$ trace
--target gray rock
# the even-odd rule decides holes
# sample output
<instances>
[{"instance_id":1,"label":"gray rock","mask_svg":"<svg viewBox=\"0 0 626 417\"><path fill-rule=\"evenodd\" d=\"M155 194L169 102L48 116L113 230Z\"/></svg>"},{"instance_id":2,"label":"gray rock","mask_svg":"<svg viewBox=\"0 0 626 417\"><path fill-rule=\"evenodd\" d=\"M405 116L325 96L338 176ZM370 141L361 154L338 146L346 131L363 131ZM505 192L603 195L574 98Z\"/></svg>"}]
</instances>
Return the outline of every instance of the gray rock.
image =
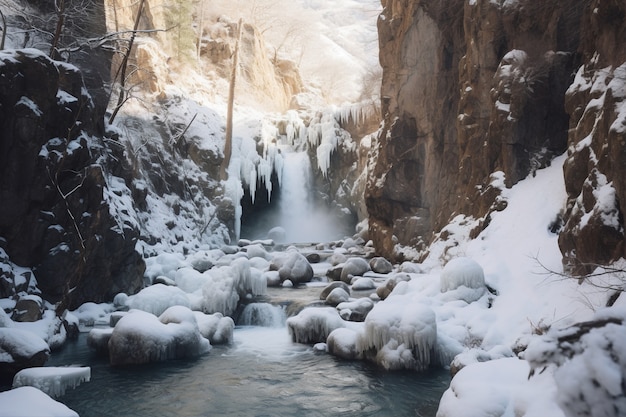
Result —
<instances>
[{"instance_id":1,"label":"gray rock","mask_svg":"<svg viewBox=\"0 0 626 417\"><path fill-rule=\"evenodd\" d=\"M340 280L349 284L353 276L362 276L366 271L367 273L370 269L369 263L365 259L357 257L358 258L349 258L343 265L343 267Z\"/></svg>"},{"instance_id":2,"label":"gray rock","mask_svg":"<svg viewBox=\"0 0 626 417\"><path fill-rule=\"evenodd\" d=\"M336 288L342 288L345 292L349 293L350 291L350 287L345 283L341 281L334 281L327 286L323 289L320 295L320 299L322 300L326 300L326 299L330 293L330 292Z\"/></svg>"},{"instance_id":3,"label":"gray rock","mask_svg":"<svg viewBox=\"0 0 626 417\"><path fill-rule=\"evenodd\" d=\"M393 271L393 267L391 263L386 259L382 257L376 257L371 259L369 263L371 270L377 273L387 274Z\"/></svg>"},{"instance_id":4,"label":"gray rock","mask_svg":"<svg viewBox=\"0 0 626 417\"><path fill-rule=\"evenodd\" d=\"M350 296L348 292L341 288L334 288L325 299L326 304L333 306L336 306L341 303L345 302L349 300Z\"/></svg>"}]
</instances>

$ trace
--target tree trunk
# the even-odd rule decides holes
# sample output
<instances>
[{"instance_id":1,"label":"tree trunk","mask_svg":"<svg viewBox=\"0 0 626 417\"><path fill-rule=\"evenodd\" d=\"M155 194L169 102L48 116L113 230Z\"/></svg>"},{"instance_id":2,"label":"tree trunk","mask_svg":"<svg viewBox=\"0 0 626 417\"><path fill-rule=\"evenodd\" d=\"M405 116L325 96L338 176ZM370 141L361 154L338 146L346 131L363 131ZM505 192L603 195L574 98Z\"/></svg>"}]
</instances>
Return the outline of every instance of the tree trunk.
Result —
<instances>
[{"instance_id":1,"label":"tree trunk","mask_svg":"<svg viewBox=\"0 0 626 417\"><path fill-rule=\"evenodd\" d=\"M238 23L238 33L235 48L230 82L228 102L224 151L224 159L222 162L220 169L220 176L223 181L228 180L228 174L227 170L230 162L232 151L233 109L235 89L238 60L239 45L242 34L242 29L243 23L241 18Z\"/></svg>"}]
</instances>

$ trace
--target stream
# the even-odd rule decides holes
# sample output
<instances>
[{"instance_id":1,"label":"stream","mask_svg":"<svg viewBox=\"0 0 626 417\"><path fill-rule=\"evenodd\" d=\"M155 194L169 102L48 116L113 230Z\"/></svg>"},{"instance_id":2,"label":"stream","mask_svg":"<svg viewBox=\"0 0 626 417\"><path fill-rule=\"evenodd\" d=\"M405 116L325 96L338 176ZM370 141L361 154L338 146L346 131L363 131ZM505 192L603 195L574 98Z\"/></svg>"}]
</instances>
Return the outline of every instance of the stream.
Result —
<instances>
[{"instance_id":1,"label":"stream","mask_svg":"<svg viewBox=\"0 0 626 417\"><path fill-rule=\"evenodd\" d=\"M435 415L441 395L448 386L450 378L448 370L435 370L425 373L407 372L387 372L367 363L342 361L328 354L316 352L309 346L292 343L285 327L238 326L235 330L233 346L214 346L209 354L191 360L178 360L155 364L120 368L110 367L106 358L97 357L86 345L87 333L80 334L78 340L68 342L62 350L53 354L47 365L58 366L75 364L91 366L91 381L83 384L58 399L84 417L124 416L128 417L253 416L419 416L430 417Z\"/></svg>"}]
</instances>

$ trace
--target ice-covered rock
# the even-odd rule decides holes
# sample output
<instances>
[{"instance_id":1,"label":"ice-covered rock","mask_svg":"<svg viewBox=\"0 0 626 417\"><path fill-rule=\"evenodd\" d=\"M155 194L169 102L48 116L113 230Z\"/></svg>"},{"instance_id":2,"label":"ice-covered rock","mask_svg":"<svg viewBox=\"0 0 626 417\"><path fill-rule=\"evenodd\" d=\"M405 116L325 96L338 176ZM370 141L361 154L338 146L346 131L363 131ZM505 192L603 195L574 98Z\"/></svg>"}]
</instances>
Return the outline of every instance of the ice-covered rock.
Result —
<instances>
[{"instance_id":1,"label":"ice-covered rock","mask_svg":"<svg viewBox=\"0 0 626 417\"><path fill-rule=\"evenodd\" d=\"M171 306L179 306L190 307L189 299L184 291L177 287L168 286L161 284L156 284L145 288L133 296L131 296L128 304L130 308L144 311L157 316L161 314Z\"/></svg>"},{"instance_id":2,"label":"ice-covered rock","mask_svg":"<svg viewBox=\"0 0 626 417\"><path fill-rule=\"evenodd\" d=\"M255 258L256 257L264 259L270 259L270 255L269 254L263 245L259 244L252 244L245 247L245 250L249 259Z\"/></svg>"},{"instance_id":3,"label":"ice-covered rock","mask_svg":"<svg viewBox=\"0 0 626 417\"><path fill-rule=\"evenodd\" d=\"M54 398L64 395L66 390L69 388L73 389L82 383L90 381L91 375L91 371L90 367L33 367L22 370L16 374L13 380L13 388L17 388L25 386L31 386L36 388L48 395Z\"/></svg>"},{"instance_id":4,"label":"ice-covered rock","mask_svg":"<svg viewBox=\"0 0 626 417\"><path fill-rule=\"evenodd\" d=\"M7 377L12 377L20 370L28 367L41 366L48 360L50 353L49 345L40 337L32 332L12 327L0 328L0 376Z\"/></svg>"},{"instance_id":5,"label":"ice-covered rock","mask_svg":"<svg viewBox=\"0 0 626 417\"><path fill-rule=\"evenodd\" d=\"M37 388L25 386L0 393L0 417L32 417L36 416L47 417L78 417L78 413L72 410L65 405L56 401Z\"/></svg>"},{"instance_id":6,"label":"ice-covered rock","mask_svg":"<svg viewBox=\"0 0 626 417\"><path fill-rule=\"evenodd\" d=\"M302 284L311 281L314 275L313 269L304 255L294 250L274 256L269 269L278 270L281 281L290 280L295 285Z\"/></svg>"},{"instance_id":7,"label":"ice-covered rock","mask_svg":"<svg viewBox=\"0 0 626 417\"><path fill-rule=\"evenodd\" d=\"M211 347L210 342L201 335L194 312L183 306L172 306L165 311L158 318L152 314L139 310L132 310L120 320L114 329L109 342L109 357L111 365L118 365L139 364L201 355L209 351Z\"/></svg>"},{"instance_id":8,"label":"ice-covered rock","mask_svg":"<svg viewBox=\"0 0 626 417\"><path fill-rule=\"evenodd\" d=\"M334 330L345 326L345 322L340 317L336 309L332 307L323 307L317 308L313 307L311 308L306 308L297 315L287 319L287 326L293 342L297 343L312 344L321 342L325 342L330 333Z\"/></svg>"},{"instance_id":9,"label":"ice-covered rock","mask_svg":"<svg viewBox=\"0 0 626 417\"><path fill-rule=\"evenodd\" d=\"M333 306L336 306L341 303L348 301L350 297L349 293L342 288L334 288L328 295L325 300L326 304Z\"/></svg>"},{"instance_id":10,"label":"ice-covered rock","mask_svg":"<svg viewBox=\"0 0 626 417\"><path fill-rule=\"evenodd\" d=\"M252 271L249 260L245 256L240 258L236 258L227 266L222 266L209 270L210 279L206 282L202 288L203 302L203 311L206 313L221 313L226 316L231 316L235 311L240 300L247 298L265 294L267 290L267 280L265 276L257 270Z\"/></svg>"},{"instance_id":11,"label":"ice-covered rock","mask_svg":"<svg viewBox=\"0 0 626 417\"><path fill-rule=\"evenodd\" d=\"M211 344L215 345L220 344L230 344L233 340L234 330L235 324L231 317L224 316L220 313L209 314L205 314L201 312L194 311L199 330L203 337L209 340Z\"/></svg>"},{"instance_id":12,"label":"ice-covered rock","mask_svg":"<svg viewBox=\"0 0 626 417\"><path fill-rule=\"evenodd\" d=\"M405 282L410 281L411 277L405 273L399 273L387 279L383 285L377 288L376 293L381 300L385 300L393 291L399 282Z\"/></svg>"},{"instance_id":13,"label":"ice-covered rock","mask_svg":"<svg viewBox=\"0 0 626 417\"><path fill-rule=\"evenodd\" d=\"M349 284L353 276L362 276L366 272L370 271L370 265L365 259L358 257L348 259L343 265L343 267L340 280Z\"/></svg>"},{"instance_id":14,"label":"ice-covered rock","mask_svg":"<svg viewBox=\"0 0 626 417\"><path fill-rule=\"evenodd\" d=\"M454 290L462 286L473 289L481 289L486 292L483 268L477 262L469 258L460 257L450 260L445 266L441 274L441 291L445 292Z\"/></svg>"},{"instance_id":15,"label":"ice-covered rock","mask_svg":"<svg viewBox=\"0 0 626 417\"><path fill-rule=\"evenodd\" d=\"M393 265L388 260L383 257L375 257L370 260L369 263L371 270L377 273L387 274L393 271Z\"/></svg>"},{"instance_id":16,"label":"ice-covered rock","mask_svg":"<svg viewBox=\"0 0 626 417\"><path fill-rule=\"evenodd\" d=\"M437 336L437 328L435 312L429 307L419 303L413 302L410 296L392 296L385 301L377 303L367 316L365 320L365 330L359 341L359 351L368 354L368 358L374 361L386 369L407 369L424 370L430 367L434 361Z\"/></svg>"}]
</instances>

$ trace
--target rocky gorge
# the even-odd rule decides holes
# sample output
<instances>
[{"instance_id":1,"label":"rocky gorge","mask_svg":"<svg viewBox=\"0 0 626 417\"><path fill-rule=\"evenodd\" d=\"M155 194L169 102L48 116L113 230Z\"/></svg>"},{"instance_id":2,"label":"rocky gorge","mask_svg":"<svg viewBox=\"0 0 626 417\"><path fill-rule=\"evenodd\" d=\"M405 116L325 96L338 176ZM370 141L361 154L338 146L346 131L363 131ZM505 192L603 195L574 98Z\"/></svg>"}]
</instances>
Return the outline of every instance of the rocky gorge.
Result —
<instances>
[{"instance_id":1,"label":"rocky gorge","mask_svg":"<svg viewBox=\"0 0 626 417\"><path fill-rule=\"evenodd\" d=\"M38 2L15 1L2 30L12 47L0 51L0 346L10 357L2 367L3 377L43 362L67 340L104 317L112 326L90 333L89 343L116 366L206 355L213 344L233 343L233 330L247 305L262 303L283 306L290 340L348 360L362 359L386 370L450 368L456 373L471 364L527 357L531 370L563 359L540 350L549 345L571 359L585 350L570 352L550 325L583 320L580 339L613 326L623 329L622 313L591 313L623 302L624 216L620 205L626 196L626 6L620 0L568 0L549 2L526 0L382 0L377 25L381 86L339 104L330 102L329 84L305 78L302 64L265 41L264 31L247 21L240 26L215 8L189 10L184 2L172 6L158 0L137 2L104 2L64 15L68 22L52 45L22 10L48 17L45 32L53 33L60 12ZM266 220L255 226L259 236L246 236L261 213L276 214L286 206L297 207L286 184L288 155L305 156L310 175L300 187L310 210L295 225L341 230L347 224L351 235L318 242L289 242L287 230ZM225 112L230 75L238 74L232 158L227 161ZM567 282L557 289L538 280L516 257L549 255L543 269ZM527 230L559 247L555 254L546 242L525 246L521 235L510 234L511 246L490 244L493 231ZM540 305L512 314L504 306L517 304L516 291ZM31 344L20 329L43 322L51 325ZM319 299L304 303L288 298L321 285ZM612 340L603 351L618 368L626 363ZM581 291L588 305L578 310L561 299ZM519 200L543 200L550 210L547 221L539 203L525 213ZM593 277L614 273L616 278L598 292ZM267 287L291 292L286 299L267 298ZM462 390L452 387L446 405L463 400ZM83 321L94 302L98 317ZM227 178L220 178L220 166L229 161ZM451 410L442 405L441 416L463 415ZM125 59L132 69L119 79ZM232 67L235 50L239 50L239 68ZM512 374L528 374L528 368L516 367ZM543 345L531 341L541 336L550 339ZM550 187L534 181L549 177ZM529 288L542 293L537 302Z\"/></svg>"}]
</instances>

